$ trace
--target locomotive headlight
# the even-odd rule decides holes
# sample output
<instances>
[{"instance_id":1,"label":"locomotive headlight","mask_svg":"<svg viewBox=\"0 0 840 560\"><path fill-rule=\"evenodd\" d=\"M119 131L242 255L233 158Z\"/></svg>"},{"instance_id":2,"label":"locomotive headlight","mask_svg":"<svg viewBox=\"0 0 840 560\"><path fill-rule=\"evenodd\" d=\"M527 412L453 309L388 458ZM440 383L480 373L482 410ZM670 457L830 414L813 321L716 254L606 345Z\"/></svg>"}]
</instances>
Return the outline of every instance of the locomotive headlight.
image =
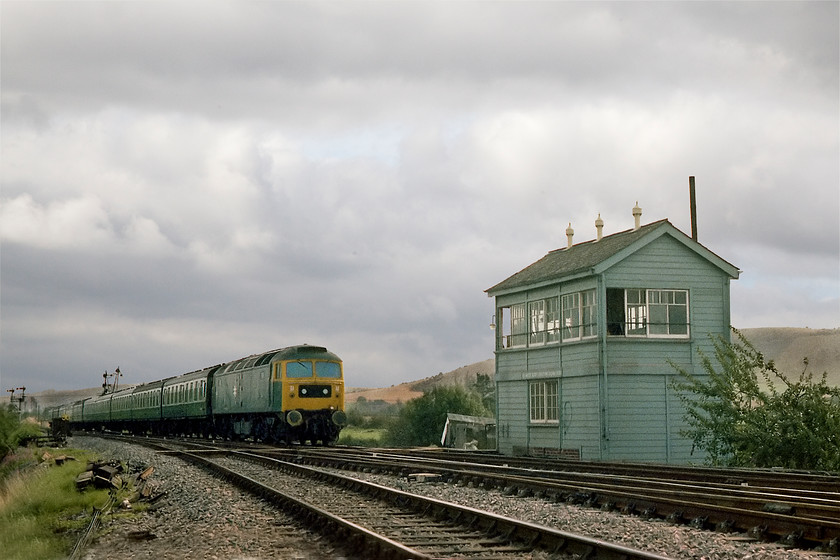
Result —
<instances>
[{"instance_id":1,"label":"locomotive headlight","mask_svg":"<svg viewBox=\"0 0 840 560\"><path fill-rule=\"evenodd\" d=\"M328 396L330 392L329 389L330 388L324 387L322 390L322 392L324 396Z\"/></svg>"},{"instance_id":2,"label":"locomotive headlight","mask_svg":"<svg viewBox=\"0 0 840 560\"><path fill-rule=\"evenodd\" d=\"M306 388L302 388L300 391L301 395L305 395L307 394L307 390Z\"/></svg>"}]
</instances>

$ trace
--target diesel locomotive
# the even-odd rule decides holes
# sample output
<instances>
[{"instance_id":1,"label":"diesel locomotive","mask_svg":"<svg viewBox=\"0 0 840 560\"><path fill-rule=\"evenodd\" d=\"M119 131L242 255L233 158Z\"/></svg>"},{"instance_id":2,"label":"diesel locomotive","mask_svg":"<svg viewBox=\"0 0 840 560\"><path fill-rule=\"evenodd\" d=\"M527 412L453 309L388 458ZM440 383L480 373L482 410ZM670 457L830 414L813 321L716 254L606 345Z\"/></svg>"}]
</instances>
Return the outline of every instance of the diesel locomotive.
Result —
<instances>
[{"instance_id":1,"label":"diesel locomotive","mask_svg":"<svg viewBox=\"0 0 840 560\"><path fill-rule=\"evenodd\" d=\"M343 363L339 357L322 346L300 345L273 350L161 380L82 400L53 409L51 416L68 422L71 429L88 430L109 430L139 434L168 435L190 435L231 439L253 439L264 442L334 444L345 424Z\"/></svg>"}]
</instances>

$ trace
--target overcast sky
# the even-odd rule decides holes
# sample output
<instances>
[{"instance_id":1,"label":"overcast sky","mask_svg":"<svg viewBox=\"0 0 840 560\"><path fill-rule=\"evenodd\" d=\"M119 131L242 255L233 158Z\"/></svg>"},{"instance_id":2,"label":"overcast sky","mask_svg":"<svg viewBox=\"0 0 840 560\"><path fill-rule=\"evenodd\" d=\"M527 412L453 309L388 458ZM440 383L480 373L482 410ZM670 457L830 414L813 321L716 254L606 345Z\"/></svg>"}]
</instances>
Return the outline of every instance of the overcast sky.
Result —
<instances>
[{"instance_id":1,"label":"overcast sky","mask_svg":"<svg viewBox=\"0 0 840 560\"><path fill-rule=\"evenodd\" d=\"M26 385L28 392L97 386L103 372L121 368L124 383L145 382L294 343L323 344L344 358L348 385L378 387L417 379L493 357L492 302L483 291L567 242L564 230L571 221L577 242L595 238L594 220L600 212L607 235L632 227L635 201L643 208L643 224L664 218L690 234L688 176L696 176L700 242L744 272L732 285L732 323L737 326L840 327L840 105L837 2L568 3L564 2L22 2L0 1L2 32L2 166L0 206L2 340L1 389Z\"/></svg>"}]
</instances>

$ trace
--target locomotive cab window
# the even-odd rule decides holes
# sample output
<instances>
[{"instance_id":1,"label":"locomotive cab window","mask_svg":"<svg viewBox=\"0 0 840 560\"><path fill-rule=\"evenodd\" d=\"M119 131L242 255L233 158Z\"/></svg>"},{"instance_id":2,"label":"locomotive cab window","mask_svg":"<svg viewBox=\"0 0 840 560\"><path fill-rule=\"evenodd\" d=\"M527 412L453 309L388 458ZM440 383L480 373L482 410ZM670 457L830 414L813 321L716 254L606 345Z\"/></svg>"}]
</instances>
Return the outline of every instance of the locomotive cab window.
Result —
<instances>
[{"instance_id":1,"label":"locomotive cab window","mask_svg":"<svg viewBox=\"0 0 840 560\"><path fill-rule=\"evenodd\" d=\"M322 362L318 361L315 370L317 378L332 378L337 379L341 378L341 368L339 363L333 362Z\"/></svg>"},{"instance_id":2,"label":"locomotive cab window","mask_svg":"<svg viewBox=\"0 0 840 560\"><path fill-rule=\"evenodd\" d=\"M286 378L309 378L313 376L313 363L310 361L291 361L286 363Z\"/></svg>"}]
</instances>

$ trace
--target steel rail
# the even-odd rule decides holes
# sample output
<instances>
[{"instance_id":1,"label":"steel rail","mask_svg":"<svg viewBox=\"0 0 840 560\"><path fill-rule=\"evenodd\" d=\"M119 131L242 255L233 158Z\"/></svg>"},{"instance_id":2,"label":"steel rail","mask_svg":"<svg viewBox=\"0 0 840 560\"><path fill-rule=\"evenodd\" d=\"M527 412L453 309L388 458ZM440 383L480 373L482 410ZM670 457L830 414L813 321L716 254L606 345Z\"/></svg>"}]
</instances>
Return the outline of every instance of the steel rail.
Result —
<instances>
[{"instance_id":1,"label":"steel rail","mask_svg":"<svg viewBox=\"0 0 840 560\"><path fill-rule=\"evenodd\" d=\"M254 479L220 465L209 458L215 455L228 455L242 458L281 470L299 478L304 476L326 482L356 492L369 495L403 509L409 509L447 524L461 525L468 529L500 535L505 539L517 542L529 549L541 548L556 553L566 553L593 560L669 560L664 556L507 517L422 496L276 459L258 453L215 448L211 446L190 442L154 441L149 439L127 441L148 446L189 461L234 484L283 508L297 513L329 536L342 535L344 544L363 551L367 557L387 559L432 559L441 557L422 552L317 506L261 483ZM189 451L166 449L173 443L184 444L189 447L201 447L200 451Z\"/></svg>"},{"instance_id":2,"label":"steel rail","mask_svg":"<svg viewBox=\"0 0 840 560\"><path fill-rule=\"evenodd\" d=\"M557 552L586 555L586 558L608 559L665 560L664 556L623 546L593 538L557 530L549 527L507 517L476 509L415 494L350 477L324 471L250 452L231 452L233 456L245 458L295 475L313 478L381 499L402 507L406 507L451 521L470 526L476 526L502 534L514 539Z\"/></svg>"},{"instance_id":3,"label":"steel rail","mask_svg":"<svg viewBox=\"0 0 840 560\"><path fill-rule=\"evenodd\" d=\"M134 444L140 444L177 457L196 465L227 481L264 499L286 511L290 511L299 515L302 520L318 519L322 531L331 533L333 537L343 532L348 538L344 544L356 548L364 547L378 558L389 558L411 560L434 560L432 557L410 548L299 499L263 484L251 478L224 467L207 458L207 455L226 455L232 451L190 442L165 442L183 444L192 447L205 447L204 452L169 449L161 440L149 439L137 441L131 438L113 437Z\"/></svg>"},{"instance_id":4,"label":"steel rail","mask_svg":"<svg viewBox=\"0 0 840 560\"><path fill-rule=\"evenodd\" d=\"M609 510L616 510L690 524L695 527L744 532L755 538L766 540L779 540L786 545L820 547L827 552L840 552L840 518L835 493L810 491L802 492L784 489L792 495L782 494L779 486L766 488L717 483L697 483L680 486L672 480L655 479L613 475L601 475L608 483L596 481L598 474L566 471L550 471L506 466L493 466L443 459L418 458L414 453L397 453L393 450L363 451L345 448L328 449L297 447L290 449L260 449L253 452L272 456L285 456L297 462L306 461L348 469L349 454L358 453L359 471L396 473L405 476L412 468L439 473L446 479L492 487L507 488L506 492L532 493ZM710 496L724 491L731 494L726 500ZM208 453L219 453L218 448L209 448ZM639 489L646 485L652 488Z\"/></svg>"},{"instance_id":5,"label":"steel rail","mask_svg":"<svg viewBox=\"0 0 840 560\"><path fill-rule=\"evenodd\" d=\"M449 479L477 483L488 487L511 488L510 493L527 491L595 507L668 519L674 522L690 522L694 527L744 532L756 538L773 539L795 546L819 546L835 553L840 545L840 506L829 498L804 498L800 503L796 497L779 495L778 488L769 489L776 493L761 495L753 488L745 490L738 486L717 486L679 485L671 481L658 482L659 486L639 478L612 478L613 482L620 480L621 484L593 481L594 474L581 475L589 480L565 481L556 479L570 473L548 473L544 471L530 471L528 475L521 475L522 469L502 469L500 473L463 468L464 464L436 466L429 462L396 462L393 457L377 454L373 457L364 457L359 460L362 470L396 473L405 476L407 468L416 466ZM299 459L346 469L350 460L345 456L332 456L319 452L311 453L307 450L299 455Z\"/></svg>"},{"instance_id":6,"label":"steel rail","mask_svg":"<svg viewBox=\"0 0 840 560\"><path fill-rule=\"evenodd\" d=\"M784 491L778 488L745 487L712 483L683 483L660 479L612 475L599 475L588 473L529 471L521 469L504 469L494 473L486 469L476 470L478 465L469 465L473 468L435 467L429 464L417 465L444 475L450 478L474 480L498 487L514 481L521 487L530 487L536 490L609 494L622 490L653 499L675 497L681 500L712 505L716 507L729 507L758 512L767 511L786 515L813 519L830 523L840 521L840 494L824 493L817 495L810 492L803 494L796 491ZM394 473L394 463L382 458L363 459L362 463ZM401 472L408 463L399 463ZM325 462L334 462L334 459L327 458ZM338 459L344 463L347 459Z\"/></svg>"},{"instance_id":7,"label":"steel rail","mask_svg":"<svg viewBox=\"0 0 840 560\"><path fill-rule=\"evenodd\" d=\"M836 472L792 470L787 469L722 467L600 461L586 461L557 458L510 456L502 456L495 452L481 451L480 452L439 448L393 449L383 448L368 451L384 454L391 453L413 457L444 458L450 461L515 466L560 471L591 472L606 474L637 476L655 469L658 476L664 479L691 480L698 482L713 482L754 486L772 487L776 484L783 483L783 487L788 489L840 492L840 475Z\"/></svg>"},{"instance_id":8,"label":"steel rail","mask_svg":"<svg viewBox=\"0 0 840 560\"><path fill-rule=\"evenodd\" d=\"M703 482L692 479L680 480L650 476L649 471L643 476L639 473L632 475L618 475L606 473L543 470L539 469L481 464L428 459L419 461L410 455L376 453L372 454L359 454L355 459L361 463L382 468L392 472L395 461L407 468L426 469L443 473L461 473L498 474L506 478L514 476L532 477L537 479L554 480L570 483L574 481L583 484L602 484L608 480L611 487L621 486L635 488L642 486L662 491L675 490L687 493L698 492L707 497L710 492L723 493L726 500L743 499L745 503L753 502L759 509L769 502L779 505L796 506L798 514L809 517L831 519L840 517L840 492L817 491L783 488L779 486L764 487L717 482ZM296 452L298 456L312 456L333 462L339 455L342 462L347 460L347 453L326 453L301 449Z\"/></svg>"},{"instance_id":9,"label":"steel rail","mask_svg":"<svg viewBox=\"0 0 840 560\"><path fill-rule=\"evenodd\" d=\"M93 507L92 516L87 526L78 539L67 560L77 560L82 557L84 551L91 539L93 535L98 529L101 523L101 516L112 508L116 500L116 495L110 491L108 499L102 508Z\"/></svg>"}]
</instances>

